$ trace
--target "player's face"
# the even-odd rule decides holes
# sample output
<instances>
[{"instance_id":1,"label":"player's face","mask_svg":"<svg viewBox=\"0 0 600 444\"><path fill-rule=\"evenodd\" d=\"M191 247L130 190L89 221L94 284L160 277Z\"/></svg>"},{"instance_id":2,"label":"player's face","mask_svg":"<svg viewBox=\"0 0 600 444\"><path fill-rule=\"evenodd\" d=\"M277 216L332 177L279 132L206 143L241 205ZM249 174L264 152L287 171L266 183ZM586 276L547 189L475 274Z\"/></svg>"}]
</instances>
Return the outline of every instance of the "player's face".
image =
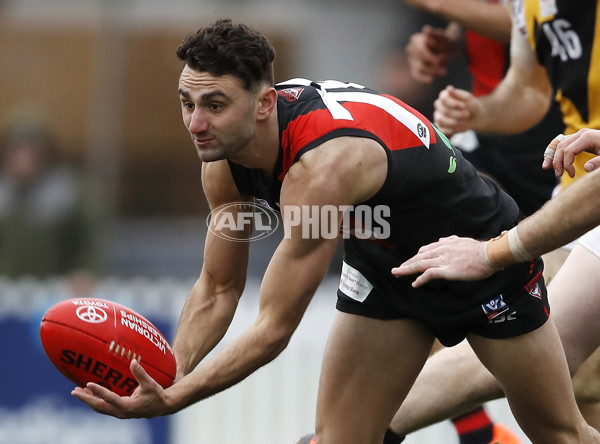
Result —
<instances>
[{"instance_id":1,"label":"player's face","mask_svg":"<svg viewBox=\"0 0 600 444\"><path fill-rule=\"evenodd\" d=\"M179 94L184 124L190 133L200 159L206 162L234 158L242 148L248 144L253 137L256 123L255 114L256 96L243 88L240 81L232 75L225 75L216 77L206 72L199 72L185 66L180 76L179 85Z\"/></svg>"}]
</instances>

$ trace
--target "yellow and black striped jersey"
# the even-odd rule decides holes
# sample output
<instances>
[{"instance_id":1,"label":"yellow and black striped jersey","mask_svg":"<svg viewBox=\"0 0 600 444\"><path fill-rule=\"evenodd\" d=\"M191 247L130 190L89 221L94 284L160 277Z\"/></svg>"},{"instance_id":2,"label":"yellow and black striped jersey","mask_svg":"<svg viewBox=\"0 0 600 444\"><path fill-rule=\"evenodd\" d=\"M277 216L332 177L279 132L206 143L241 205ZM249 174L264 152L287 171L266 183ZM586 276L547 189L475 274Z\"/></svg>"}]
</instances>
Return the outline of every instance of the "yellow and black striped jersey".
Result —
<instances>
[{"instance_id":1,"label":"yellow and black striped jersey","mask_svg":"<svg viewBox=\"0 0 600 444\"><path fill-rule=\"evenodd\" d=\"M600 25L598 4L597 0L513 0L513 9L515 24L529 43L539 63L545 67L552 85L556 92L556 97L562 112L567 134L573 133L582 128L593 128L600 129L600 38L599 29ZM583 172L583 164L592 154L582 153L576 161L576 168L579 175Z\"/></svg>"}]
</instances>

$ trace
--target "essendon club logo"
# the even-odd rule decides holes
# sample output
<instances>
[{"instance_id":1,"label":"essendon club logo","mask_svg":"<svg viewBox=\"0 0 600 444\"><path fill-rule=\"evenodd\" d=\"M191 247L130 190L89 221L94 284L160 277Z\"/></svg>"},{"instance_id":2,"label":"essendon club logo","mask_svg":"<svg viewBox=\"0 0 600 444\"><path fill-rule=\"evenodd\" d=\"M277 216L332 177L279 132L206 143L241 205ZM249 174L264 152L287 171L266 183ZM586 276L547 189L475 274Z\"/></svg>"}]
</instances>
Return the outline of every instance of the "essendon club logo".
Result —
<instances>
[{"instance_id":1,"label":"essendon club logo","mask_svg":"<svg viewBox=\"0 0 600 444\"><path fill-rule=\"evenodd\" d=\"M278 91L278 94L286 98L287 100L292 101L296 101L304 90L304 88L287 88L282 90Z\"/></svg>"}]
</instances>

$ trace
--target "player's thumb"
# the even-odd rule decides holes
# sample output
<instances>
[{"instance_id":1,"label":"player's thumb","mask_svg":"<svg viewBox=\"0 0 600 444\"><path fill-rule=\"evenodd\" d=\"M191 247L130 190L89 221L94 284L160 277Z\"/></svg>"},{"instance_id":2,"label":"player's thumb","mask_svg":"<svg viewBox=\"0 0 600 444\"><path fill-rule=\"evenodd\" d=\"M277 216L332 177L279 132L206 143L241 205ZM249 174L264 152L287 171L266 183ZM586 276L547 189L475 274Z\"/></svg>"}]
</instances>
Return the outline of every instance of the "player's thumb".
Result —
<instances>
[{"instance_id":1,"label":"player's thumb","mask_svg":"<svg viewBox=\"0 0 600 444\"><path fill-rule=\"evenodd\" d=\"M155 382L148 374L141 365L137 359L132 359L130 365L130 369L133 375L140 385L144 385L155 384Z\"/></svg>"}]
</instances>

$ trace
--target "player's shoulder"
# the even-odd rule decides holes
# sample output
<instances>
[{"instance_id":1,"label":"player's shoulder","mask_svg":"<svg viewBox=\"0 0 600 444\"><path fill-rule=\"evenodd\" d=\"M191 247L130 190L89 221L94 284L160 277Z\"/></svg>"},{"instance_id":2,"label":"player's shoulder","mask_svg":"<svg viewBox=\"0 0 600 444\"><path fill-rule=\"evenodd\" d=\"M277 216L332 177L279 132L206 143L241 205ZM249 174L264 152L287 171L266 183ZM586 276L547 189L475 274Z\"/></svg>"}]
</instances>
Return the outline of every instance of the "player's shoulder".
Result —
<instances>
[{"instance_id":1,"label":"player's shoulder","mask_svg":"<svg viewBox=\"0 0 600 444\"><path fill-rule=\"evenodd\" d=\"M310 189L312 195L327 195L341 193L353 196L363 196L373 194L373 190L380 187L387 174L388 162L386 151L379 143L372 139L361 137L349 137L343 136L330 139L306 153L291 167L286 176L287 185Z\"/></svg>"}]
</instances>

